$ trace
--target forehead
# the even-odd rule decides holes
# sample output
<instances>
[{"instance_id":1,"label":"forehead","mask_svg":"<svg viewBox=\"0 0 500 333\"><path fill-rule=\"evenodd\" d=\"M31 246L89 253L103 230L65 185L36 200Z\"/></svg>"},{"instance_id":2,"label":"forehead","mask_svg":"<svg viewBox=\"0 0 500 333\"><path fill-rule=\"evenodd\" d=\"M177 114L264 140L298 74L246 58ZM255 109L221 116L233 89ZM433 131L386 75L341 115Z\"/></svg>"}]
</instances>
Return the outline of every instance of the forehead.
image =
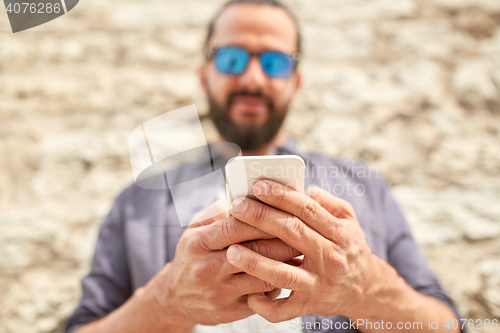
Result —
<instances>
[{"instance_id":1,"label":"forehead","mask_svg":"<svg viewBox=\"0 0 500 333\"><path fill-rule=\"evenodd\" d=\"M216 20L212 36L209 41L210 46L238 45L255 52L266 50L275 50L288 53L292 53L296 51L297 43L297 29L293 20L285 10L276 6L268 5L245 3L229 5L219 16Z\"/></svg>"}]
</instances>

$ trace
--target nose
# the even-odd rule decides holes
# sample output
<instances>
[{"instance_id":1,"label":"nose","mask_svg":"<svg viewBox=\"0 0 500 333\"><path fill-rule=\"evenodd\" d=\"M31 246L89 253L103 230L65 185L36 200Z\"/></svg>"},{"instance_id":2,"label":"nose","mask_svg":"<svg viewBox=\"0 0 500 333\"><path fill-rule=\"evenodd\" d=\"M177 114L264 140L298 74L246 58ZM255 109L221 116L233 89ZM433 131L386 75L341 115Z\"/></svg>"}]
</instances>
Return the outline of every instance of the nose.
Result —
<instances>
[{"instance_id":1,"label":"nose","mask_svg":"<svg viewBox=\"0 0 500 333\"><path fill-rule=\"evenodd\" d=\"M239 78L239 82L242 86L244 88L251 92L260 91L264 88L267 78L262 69L260 62L258 57L253 56L250 60L248 65L245 71L241 74Z\"/></svg>"}]
</instances>

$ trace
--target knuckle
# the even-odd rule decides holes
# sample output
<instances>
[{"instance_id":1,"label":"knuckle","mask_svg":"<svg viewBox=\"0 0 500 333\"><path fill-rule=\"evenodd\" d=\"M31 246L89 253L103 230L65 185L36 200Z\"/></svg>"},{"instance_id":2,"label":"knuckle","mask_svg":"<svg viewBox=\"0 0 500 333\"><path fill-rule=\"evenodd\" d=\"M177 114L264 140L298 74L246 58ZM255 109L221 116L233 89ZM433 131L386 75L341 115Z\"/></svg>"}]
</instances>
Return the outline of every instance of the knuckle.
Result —
<instances>
[{"instance_id":1,"label":"knuckle","mask_svg":"<svg viewBox=\"0 0 500 333\"><path fill-rule=\"evenodd\" d=\"M294 248L283 242L281 242L281 246L285 247L285 248L286 259L291 259L303 254Z\"/></svg>"},{"instance_id":2,"label":"knuckle","mask_svg":"<svg viewBox=\"0 0 500 333\"><path fill-rule=\"evenodd\" d=\"M348 229L342 226L340 226L336 228L335 233L335 237L339 246L344 247L348 247L351 242L351 235Z\"/></svg>"},{"instance_id":3,"label":"knuckle","mask_svg":"<svg viewBox=\"0 0 500 333\"><path fill-rule=\"evenodd\" d=\"M262 284L261 287L262 292L269 292L275 289L274 285L273 287L270 283L263 281L260 283Z\"/></svg>"},{"instance_id":4,"label":"knuckle","mask_svg":"<svg viewBox=\"0 0 500 333\"><path fill-rule=\"evenodd\" d=\"M294 286L297 281L297 277L296 274L292 271L288 269L285 269L280 271L277 275L277 277L278 287L287 288L287 289L291 289L290 287Z\"/></svg>"},{"instance_id":5,"label":"knuckle","mask_svg":"<svg viewBox=\"0 0 500 333\"><path fill-rule=\"evenodd\" d=\"M193 265L191 272L193 279L197 282L207 283L210 279L215 277L219 274L222 267L224 263L223 258L212 258L207 261L203 261L198 264Z\"/></svg>"},{"instance_id":6,"label":"knuckle","mask_svg":"<svg viewBox=\"0 0 500 333\"><path fill-rule=\"evenodd\" d=\"M340 271L340 272L344 271L347 267L347 259L335 250L328 250L325 254L325 260L328 264L329 266L333 267L336 271Z\"/></svg>"},{"instance_id":7,"label":"knuckle","mask_svg":"<svg viewBox=\"0 0 500 333\"><path fill-rule=\"evenodd\" d=\"M301 217L305 220L309 220L314 219L317 217L318 213L318 208L314 201L309 199L310 198L307 198L303 200L305 201L302 206L301 213Z\"/></svg>"},{"instance_id":8,"label":"knuckle","mask_svg":"<svg viewBox=\"0 0 500 333\"><path fill-rule=\"evenodd\" d=\"M253 211L254 217L256 224L261 224L266 218L267 213L266 212L266 206L262 204L257 204L254 209Z\"/></svg>"},{"instance_id":9,"label":"knuckle","mask_svg":"<svg viewBox=\"0 0 500 333\"><path fill-rule=\"evenodd\" d=\"M262 255L268 258L271 252L269 246L269 245L266 241L262 240L257 240L249 243L248 244L248 248L253 251Z\"/></svg>"},{"instance_id":10,"label":"knuckle","mask_svg":"<svg viewBox=\"0 0 500 333\"><path fill-rule=\"evenodd\" d=\"M224 219L221 224L221 232L223 237L228 240L237 238L238 234L238 228L235 222L236 221L234 217Z\"/></svg>"},{"instance_id":11,"label":"knuckle","mask_svg":"<svg viewBox=\"0 0 500 333\"><path fill-rule=\"evenodd\" d=\"M290 195L289 190L280 188L284 185L276 184L274 184L272 193L276 196L277 203L280 204L287 201L288 200Z\"/></svg>"},{"instance_id":12,"label":"knuckle","mask_svg":"<svg viewBox=\"0 0 500 333\"><path fill-rule=\"evenodd\" d=\"M187 247L190 252L194 252L195 253L203 251L208 249L205 238L202 233L196 233L192 237L191 236L187 242Z\"/></svg>"},{"instance_id":13,"label":"knuckle","mask_svg":"<svg viewBox=\"0 0 500 333\"><path fill-rule=\"evenodd\" d=\"M245 271L250 274L256 270L258 264L258 260L256 256L248 256L246 260L245 267L246 268Z\"/></svg>"},{"instance_id":14,"label":"knuckle","mask_svg":"<svg viewBox=\"0 0 500 333\"><path fill-rule=\"evenodd\" d=\"M192 269L191 274L193 278L196 282L204 281L206 278L206 270L204 266L202 265L198 265Z\"/></svg>"},{"instance_id":15,"label":"knuckle","mask_svg":"<svg viewBox=\"0 0 500 333\"><path fill-rule=\"evenodd\" d=\"M186 230L180 238L176 246L176 252L180 251L178 250L181 249L185 249L189 247L190 239L190 231L191 230L187 229Z\"/></svg>"},{"instance_id":16,"label":"knuckle","mask_svg":"<svg viewBox=\"0 0 500 333\"><path fill-rule=\"evenodd\" d=\"M327 237L332 240L333 240L333 236L334 238L337 232L338 225L334 223L330 223L327 227Z\"/></svg>"},{"instance_id":17,"label":"knuckle","mask_svg":"<svg viewBox=\"0 0 500 333\"><path fill-rule=\"evenodd\" d=\"M305 229L304 231L305 226L304 226L303 222L294 216L288 216L286 220L283 225L284 230L290 238L295 239L299 239L303 236Z\"/></svg>"},{"instance_id":18,"label":"knuckle","mask_svg":"<svg viewBox=\"0 0 500 333\"><path fill-rule=\"evenodd\" d=\"M206 299L213 305L217 306L217 307L221 305L222 303L222 299L221 292L218 288L214 288L212 289L207 291L205 294Z\"/></svg>"}]
</instances>

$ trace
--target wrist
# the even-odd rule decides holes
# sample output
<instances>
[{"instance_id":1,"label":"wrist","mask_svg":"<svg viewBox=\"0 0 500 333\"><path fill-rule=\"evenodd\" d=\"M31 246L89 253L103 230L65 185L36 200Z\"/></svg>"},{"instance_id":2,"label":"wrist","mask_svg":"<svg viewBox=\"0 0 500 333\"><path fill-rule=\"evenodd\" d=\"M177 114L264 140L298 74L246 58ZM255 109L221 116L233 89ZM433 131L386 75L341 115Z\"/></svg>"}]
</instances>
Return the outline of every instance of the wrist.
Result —
<instances>
[{"instance_id":1,"label":"wrist","mask_svg":"<svg viewBox=\"0 0 500 333\"><path fill-rule=\"evenodd\" d=\"M350 318L362 318L379 317L382 311L391 311L391 307L394 303L403 304L404 300L405 282L397 273L395 269L382 259L371 253L367 267L370 267L366 272L365 282L363 286L363 293L362 302L348 314L345 315Z\"/></svg>"},{"instance_id":2,"label":"wrist","mask_svg":"<svg viewBox=\"0 0 500 333\"><path fill-rule=\"evenodd\" d=\"M174 293L174 288L171 288L165 271L166 267L156 275L155 275L147 285L137 290L134 294L137 298L137 302L147 310L156 326L164 331L179 333L186 333L192 331L196 324L192 319L182 313Z\"/></svg>"}]
</instances>

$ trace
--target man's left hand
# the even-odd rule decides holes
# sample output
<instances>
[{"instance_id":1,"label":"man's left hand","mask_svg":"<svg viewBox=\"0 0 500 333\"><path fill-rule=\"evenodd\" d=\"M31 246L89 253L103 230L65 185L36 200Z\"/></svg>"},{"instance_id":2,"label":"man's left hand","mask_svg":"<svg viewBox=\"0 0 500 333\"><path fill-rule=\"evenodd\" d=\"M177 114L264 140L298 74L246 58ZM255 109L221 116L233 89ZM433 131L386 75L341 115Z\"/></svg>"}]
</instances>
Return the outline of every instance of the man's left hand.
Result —
<instances>
[{"instance_id":1,"label":"man's left hand","mask_svg":"<svg viewBox=\"0 0 500 333\"><path fill-rule=\"evenodd\" d=\"M265 204L246 198L236 199L231 209L232 215L239 220L279 238L292 247L304 254L303 258L297 258L290 262L284 263L267 258L240 245L232 245L227 252L228 261L238 268L274 286L293 290L290 297L274 301L263 294L248 295L248 306L264 318L272 322L278 322L309 314L326 316L339 315L347 316L365 306L376 273L377 261L366 243L364 235L351 205L347 202L317 187L310 187L304 194L272 181L266 180L257 182L254 187L254 194Z\"/></svg>"}]
</instances>

